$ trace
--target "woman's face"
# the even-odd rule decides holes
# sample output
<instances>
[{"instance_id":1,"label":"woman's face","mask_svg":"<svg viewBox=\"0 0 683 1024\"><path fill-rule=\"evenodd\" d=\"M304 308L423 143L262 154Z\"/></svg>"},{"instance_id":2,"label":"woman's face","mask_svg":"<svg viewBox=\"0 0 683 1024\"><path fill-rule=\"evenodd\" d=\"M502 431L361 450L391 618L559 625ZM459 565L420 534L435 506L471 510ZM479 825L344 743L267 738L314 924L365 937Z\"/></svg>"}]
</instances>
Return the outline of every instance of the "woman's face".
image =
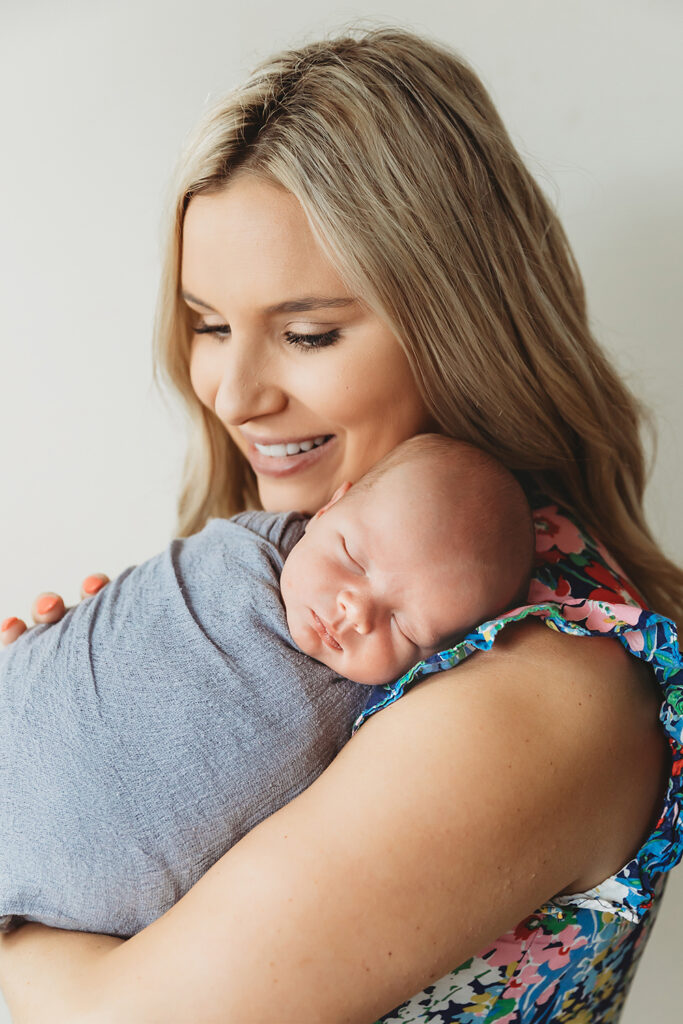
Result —
<instances>
[{"instance_id":1,"label":"woman's face","mask_svg":"<svg viewBox=\"0 0 683 1024\"><path fill-rule=\"evenodd\" d=\"M316 242L299 202L286 190L242 174L218 194L195 196L189 203L184 222L181 284L194 329L190 360L190 378L198 398L215 413L254 470L263 507L271 511L298 510L314 514L344 480L356 481L380 458L408 436L436 428L417 390L408 361L394 335L375 314L349 293Z\"/></svg>"}]
</instances>

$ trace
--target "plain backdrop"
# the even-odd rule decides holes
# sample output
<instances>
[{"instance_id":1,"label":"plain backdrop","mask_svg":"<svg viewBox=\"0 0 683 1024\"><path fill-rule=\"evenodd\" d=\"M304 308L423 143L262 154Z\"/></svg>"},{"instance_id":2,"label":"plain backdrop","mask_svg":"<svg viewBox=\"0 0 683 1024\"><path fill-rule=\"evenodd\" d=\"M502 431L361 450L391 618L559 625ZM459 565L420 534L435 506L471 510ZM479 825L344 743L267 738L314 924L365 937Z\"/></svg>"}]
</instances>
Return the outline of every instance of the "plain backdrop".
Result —
<instances>
[{"instance_id":1,"label":"plain backdrop","mask_svg":"<svg viewBox=\"0 0 683 1024\"><path fill-rule=\"evenodd\" d=\"M681 457L681 324L683 320L683 136L681 130L683 7L677 0L473 0L340 4L311 0L283 3L158 0L4 0L0 8L1 197L0 211L0 444L2 455L0 518L0 618L17 614L29 620L31 603L40 590L55 590L73 605L83 577L94 570L114 575L162 550L172 536L183 444L183 421L176 406L161 401L151 383L151 329L160 258L161 200L182 141L207 102L238 83L257 60L284 46L298 45L351 23L395 23L441 40L463 53L482 77L529 166L558 208L584 274L594 329L634 388L656 413L660 447L647 501L652 526L670 554L683 562ZM679 982L683 955L677 924L683 910L683 868L675 873L621 1024L667 1024L680 1017Z\"/></svg>"}]
</instances>

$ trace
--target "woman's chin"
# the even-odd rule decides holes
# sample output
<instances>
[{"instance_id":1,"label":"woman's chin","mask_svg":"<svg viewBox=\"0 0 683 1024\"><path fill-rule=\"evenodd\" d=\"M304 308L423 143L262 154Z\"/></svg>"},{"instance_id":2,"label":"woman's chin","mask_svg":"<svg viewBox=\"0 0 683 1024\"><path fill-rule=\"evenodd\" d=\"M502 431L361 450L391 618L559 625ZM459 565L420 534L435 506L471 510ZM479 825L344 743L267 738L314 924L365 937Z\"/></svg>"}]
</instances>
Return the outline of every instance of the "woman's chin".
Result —
<instances>
[{"instance_id":1,"label":"woman's chin","mask_svg":"<svg viewBox=\"0 0 683 1024\"><path fill-rule=\"evenodd\" d=\"M287 480L268 477L257 477L257 484L260 502L264 510L274 513L281 513L295 511L307 515L314 515L316 511L324 505L328 499L327 490L319 487L303 486Z\"/></svg>"}]
</instances>

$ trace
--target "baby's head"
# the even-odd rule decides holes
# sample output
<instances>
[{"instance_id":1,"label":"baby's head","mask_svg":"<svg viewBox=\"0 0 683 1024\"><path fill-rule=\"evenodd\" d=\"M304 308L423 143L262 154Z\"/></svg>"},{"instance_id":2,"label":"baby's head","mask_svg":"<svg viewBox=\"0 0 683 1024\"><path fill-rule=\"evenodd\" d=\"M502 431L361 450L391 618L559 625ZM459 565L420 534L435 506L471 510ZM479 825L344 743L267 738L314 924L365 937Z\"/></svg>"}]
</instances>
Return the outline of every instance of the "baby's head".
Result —
<instances>
[{"instance_id":1,"label":"baby's head","mask_svg":"<svg viewBox=\"0 0 683 1024\"><path fill-rule=\"evenodd\" d=\"M471 445L439 435L429 434L410 438L382 459L357 484L344 483L307 524L306 532L285 561L281 578L281 590L291 636L302 651L334 669L338 674L362 683L379 684L398 678L419 661L454 644L473 627L525 601L535 545L530 509L519 483L496 459Z\"/></svg>"}]
</instances>

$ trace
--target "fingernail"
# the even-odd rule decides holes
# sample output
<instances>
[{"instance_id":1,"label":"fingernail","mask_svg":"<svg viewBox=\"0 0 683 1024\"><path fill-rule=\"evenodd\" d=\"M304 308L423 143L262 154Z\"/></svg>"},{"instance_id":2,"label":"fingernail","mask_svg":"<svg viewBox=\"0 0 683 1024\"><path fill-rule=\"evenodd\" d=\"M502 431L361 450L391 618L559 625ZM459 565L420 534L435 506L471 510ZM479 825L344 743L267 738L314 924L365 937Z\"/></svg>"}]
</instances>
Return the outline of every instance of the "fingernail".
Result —
<instances>
[{"instance_id":1,"label":"fingernail","mask_svg":"<svg viewBox=\"0 0 683 1024\"><path fill-rule=\"evenodd\" d=\"M0 625L0 631L4 632L12 626L19 621L17 617L9 617L3 621Z\"/></svg>"},{"instance_id":2,"label":"fingernail","mask_svg":"<svg viewBox=\"0 0 683 1024\"><path fill-rule=\"evenodd\" d=\"M96 576L88 576L83 583L83 590L88 594L94 594L104 585L104 581L100 578Z\"/></svg>"},{"instance_id":3,"label":"fingernail","mask_svg":"<svg viewBox=\"0 0 683 1024\"><path fill-rule=\"evenodd\" d=\"M49 613L56 607L59 602L59 598L54 596L49 596L40 599L36 605L36 610L39 615L44 615Z\"/></svg>"}]
</instances>

